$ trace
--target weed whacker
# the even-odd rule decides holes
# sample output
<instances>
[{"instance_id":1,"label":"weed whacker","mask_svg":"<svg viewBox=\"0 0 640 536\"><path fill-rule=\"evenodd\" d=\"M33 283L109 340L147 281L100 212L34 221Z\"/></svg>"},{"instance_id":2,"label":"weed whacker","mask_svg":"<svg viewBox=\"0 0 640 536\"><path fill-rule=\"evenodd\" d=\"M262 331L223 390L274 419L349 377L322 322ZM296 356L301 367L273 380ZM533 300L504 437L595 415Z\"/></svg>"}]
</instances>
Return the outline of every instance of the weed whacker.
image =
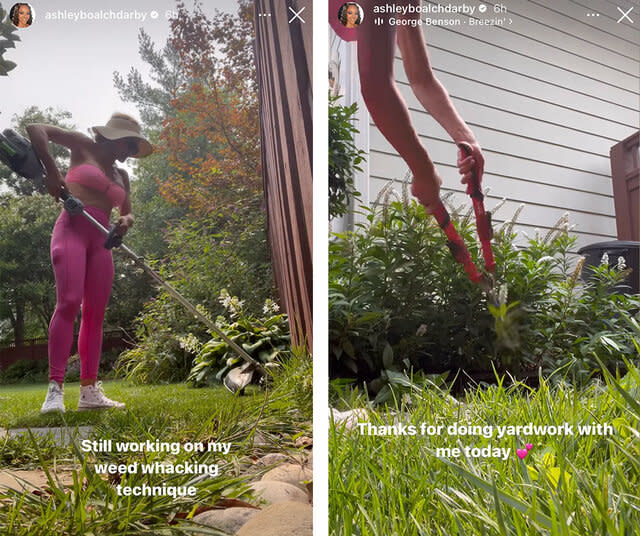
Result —
<instances>
[{"instance_id":1,"label":"weed whacker","mask_svg":"<svg viewBox=\"0 0 640 536\"><path fill-rule=\"evenodd\" d=\"M106 236L104 247L108 249L117 248L143 270L160 285L176 300L233 349L247 364L241 369L244 376L241 381L245 385L235 385L233 390L230 385L224 384L233 391L241 389L251 380L250 375L254 370L266 376L266 368L221 331L216 324L203 314L155 271L139 256L122 243L122 237L118 235L116 226L107 229L86 211L82 202L63 189L60 195L60 199L66 211L73 217L80 215L88 220ZM40 186L45 186L45 171L29 140L11 129L6 129L0 136L0 160L16 173L21 176L34 182Z\"/></svg>"}]
</instances>

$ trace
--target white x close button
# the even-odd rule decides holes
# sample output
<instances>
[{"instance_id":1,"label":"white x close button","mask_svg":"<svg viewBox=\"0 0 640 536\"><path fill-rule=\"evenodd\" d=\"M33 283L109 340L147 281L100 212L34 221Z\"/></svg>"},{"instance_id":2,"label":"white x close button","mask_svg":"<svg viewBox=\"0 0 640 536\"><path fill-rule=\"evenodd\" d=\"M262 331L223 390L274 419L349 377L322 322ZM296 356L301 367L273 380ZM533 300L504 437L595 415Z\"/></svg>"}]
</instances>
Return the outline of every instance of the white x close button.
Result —
<instances>
[{"instance_id":1,"label":"white x close button","mask_svg":"<svg viewBox=\"0 0 640 536\"><path fill-rule=\"evenodd\" d=\"M621 23L621 22L626 19L631 23L635 22L629 17L629 13L635 8L633 6L629 8L626 12L619 6L617 6L618 11L623 15L617 21L617 23Z\"/></svg>"},{"instance_id":2,"label":"white x close button","mask_svg":"<svg viewBox=\"0 0 640 536\"><path fill-rule=\"evenodd\" d=\"M288 20L289 24L295 20L298 19L303 23L305 23L305 21L300 15L305 8L306 7L302 7L297 13L292 7L289 6L289 10L293 13L293 17Z\"/></svg>"}]
</instances>

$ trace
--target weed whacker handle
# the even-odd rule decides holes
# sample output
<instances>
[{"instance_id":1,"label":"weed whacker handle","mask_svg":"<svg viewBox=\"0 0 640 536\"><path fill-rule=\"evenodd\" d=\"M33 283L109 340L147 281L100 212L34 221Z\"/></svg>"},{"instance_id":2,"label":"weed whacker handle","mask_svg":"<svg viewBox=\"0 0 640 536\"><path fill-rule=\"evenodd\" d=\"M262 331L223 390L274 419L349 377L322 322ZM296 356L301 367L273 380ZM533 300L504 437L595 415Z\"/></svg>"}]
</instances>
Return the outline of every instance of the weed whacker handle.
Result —
<instances>
[{"instance_id":1,"label":"weed whacker handle","mask_svg":"<svg viewBox=\"0 0 640 536\"><path fill-rule=\"evenodd\" d=\"M84 204L78 199L73 196L66 190L62 189L60 193L60 198L63 202L64 209L72 216L78 215L83 213L84 209Z\"/></svg>"},{"instance_id":2,"label":"weed whacker handle","mask_svg":"<svg viewBox=\"0 0 640 536\"><path fill-rule=\"evenodd\" d=\"M117 233L118 228L116 225L112 225L107 235L107 238L104 245L105 249L112 249L116 247L120 247L122 245L123 239L121 235Z\"/></svg>"}]
</instances>

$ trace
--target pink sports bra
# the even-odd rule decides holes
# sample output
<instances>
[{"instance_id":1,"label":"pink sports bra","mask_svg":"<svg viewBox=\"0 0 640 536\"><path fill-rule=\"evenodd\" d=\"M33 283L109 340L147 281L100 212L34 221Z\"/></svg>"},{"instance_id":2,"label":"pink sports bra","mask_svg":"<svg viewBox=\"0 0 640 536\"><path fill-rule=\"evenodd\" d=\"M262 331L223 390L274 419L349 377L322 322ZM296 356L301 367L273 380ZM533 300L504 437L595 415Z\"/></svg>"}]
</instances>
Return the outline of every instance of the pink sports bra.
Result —
<instances>
[{"instance_id":1,"label":"pink sports bra","mask_svg":"<svg viewBox=\"0 0 640 536\"><path fill-rule=\"evenodd\" d=\"M89 188L102 192L107 195L113 206L121 207L126 198L126 193L124 189L121 185L110 180L100 168L92 164L83 164L69 168L65 180L67 183L77 183Z\"/></svg>"}]
</instances>

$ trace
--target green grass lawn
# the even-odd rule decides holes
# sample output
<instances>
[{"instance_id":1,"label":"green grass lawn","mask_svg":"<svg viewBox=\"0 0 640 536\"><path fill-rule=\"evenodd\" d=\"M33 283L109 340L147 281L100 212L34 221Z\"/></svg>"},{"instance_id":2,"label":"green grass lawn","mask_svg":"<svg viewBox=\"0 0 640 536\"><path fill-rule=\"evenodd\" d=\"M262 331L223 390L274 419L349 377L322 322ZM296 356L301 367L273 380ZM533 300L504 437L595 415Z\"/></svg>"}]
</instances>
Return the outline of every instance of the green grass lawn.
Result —
<instances>
[{"instance_id":1,"label":"green grass lawn","mask_svg":"<svg viewBox=\"0 0 640 536\"><path fill-rule=\"evenodd\" d=\"M191 453L101 453L81 451L78 440L67 445L57 444L51 436L35 437L26 434L16 437L0 437L0 469L35 469L72 468L74 484L66 487L52 475L49 488L39 495L0 489L0 534L23 536L50 534L82 535L91 534L119 535L138 534L218 534L210 529L190 523L187 519L170 524L176 515L187 518L199 507L211 507L222 497L240 497L252 501L245 485L250 475L244 475L248 461L268 452L283 452L295 450L295 440L300 434L311 435L311 424L308 419L310 408L298 405L295 400L302 399L287 384L276 379L273 388L267 391L254 387L249 388L245 396L233 395L222 387L194 389L182 384L135 386L123 381L104 382L106 395L127 404L126 409L79 412L73 409L77 404L79 384L65 384L66 414L39 415L39 410L46 393L46 384L3 387L0 393L0 428L58 426L93 426L90 439L110 439L114 442L199 442L205 445L214 442L231 442L231 451L224 456L217 452ZM212 478L183 474L124 474L117 481L95 472L94 464L102 462L124 464L156 462L178 464L193 462L220 465L220 474ZM147 496L119 496L116 487L118 483L130 486L196 486L197 493L195 497Z\"/></svg>"},{"instance_id":2,"label":"green grass lawn","mask_svg":"<svg viewBox=\"0 0 640 536\"><path fill-rule=\"evenodd\" d=\"M258 388L249 388L245 397L236 397L221 386L213 388L194 389L181 384L139 386L116 380L102 383L106 394L111 398L126 403L127 409L134 416L163 427L189 429L207 419L215 409L221 406L249 406L262 399L263 395ZM64 398L66 411L64 415L56 413L41 415L40 408L45 397L48 384L3 386L0 392L0 427L6 428L72 425L95 425L109 422L113 417L114 410L80 412L76 410L80 389L80 383L69 383L64 386Z\"/></svg>"},{"instance_id":3,"label":"green grass lawn","mask_svg":"<svg viewBox=\"0 0 640 536\"><path fill-rule=\"evenodd\" d=\"M593 435L538 436L493 437L448 435L445 428L441 435L385 436L362 435L357 428L332 427L330 432L329 461L330 525L332 535L448 535L499 535L503 536L538 535L568 536L640 534L640 392L640 372L635 367L627 376L617 381L610 377L579 389L563 382L553 385L543 380L536 390L519 383L509 387L501 384L469 390L457 401L437 387L417 389L395 409L373 408L364 397L349 400L348 406L369 408L371 425L403 424L419 426L423 423L448 426L454 423L486 426L539 424L612 424L616 432L609 436ZM437 447L485 447L489 445L512 449L507 459L474 457L463 453L458 457L435 456ZM523 460L515 454L528 443L533 446Z\"/></svg>"}]
</instances>

